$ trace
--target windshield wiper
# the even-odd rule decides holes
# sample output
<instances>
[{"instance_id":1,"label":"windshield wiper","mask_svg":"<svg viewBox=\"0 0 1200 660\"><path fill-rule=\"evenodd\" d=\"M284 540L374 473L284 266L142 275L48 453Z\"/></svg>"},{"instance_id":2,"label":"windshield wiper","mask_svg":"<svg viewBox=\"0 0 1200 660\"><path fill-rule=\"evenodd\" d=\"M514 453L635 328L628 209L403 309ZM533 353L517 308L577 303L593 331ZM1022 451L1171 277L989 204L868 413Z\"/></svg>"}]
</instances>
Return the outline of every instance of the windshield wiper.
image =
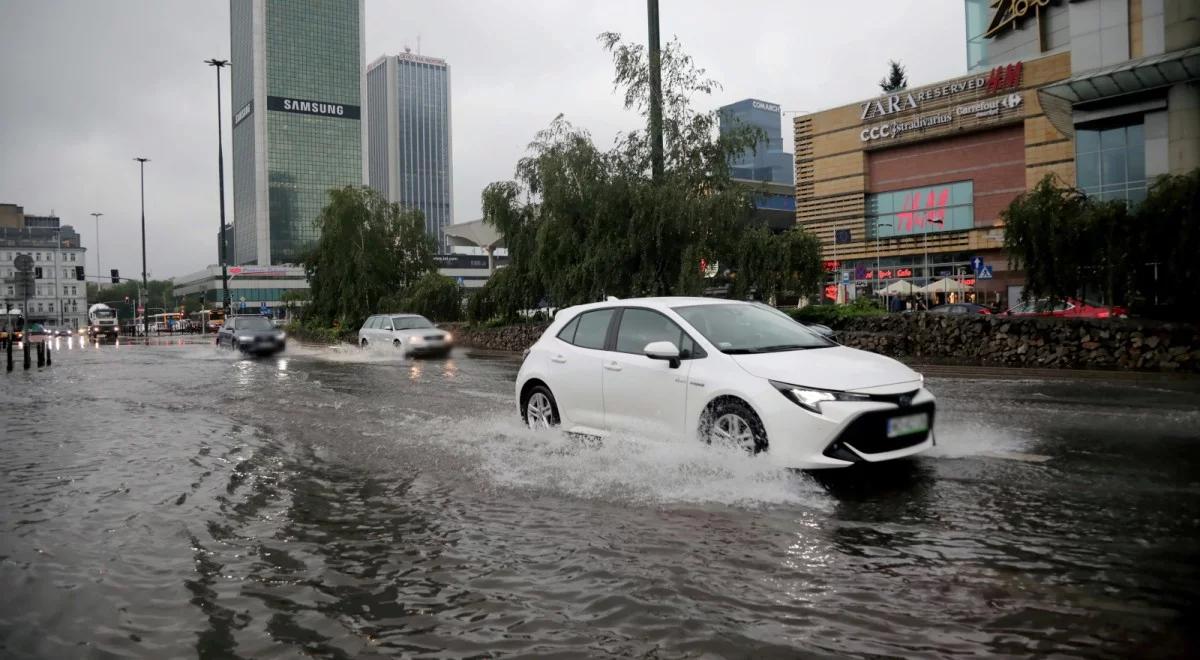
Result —
<instances>
[{"instance_id":1,"label":"windshield wiper","mask_svg":"<svg viewBox=\"0 0 1200 660\"><path fill-rule=\"evenodd\" d=\"M741 348L730 348L728 349L722 349L723 353L732 355L745 354L751 354L759 352L757 349Z\"/></svg>"}]
</instances>

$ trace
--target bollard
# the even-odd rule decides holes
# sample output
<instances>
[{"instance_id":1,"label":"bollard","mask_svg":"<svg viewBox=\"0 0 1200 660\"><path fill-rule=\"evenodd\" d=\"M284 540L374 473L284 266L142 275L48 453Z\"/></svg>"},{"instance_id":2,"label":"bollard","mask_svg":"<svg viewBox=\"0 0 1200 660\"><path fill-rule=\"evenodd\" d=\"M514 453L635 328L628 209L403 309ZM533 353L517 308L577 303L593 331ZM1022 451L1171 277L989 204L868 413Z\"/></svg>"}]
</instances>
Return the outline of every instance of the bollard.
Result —
<instances>
[{"instance_id":1,"label":"bollard","mask_svg":"<svg viewBox=\"0 0 1200 660\"><path fill-rule=\"evenodd\" d=\"M10 336L6 338L6 353L7 357L6 362L6 371L12 371L14 367L13 352L11 333Z\"/></svg>"},{"instance_id":2,"label":"bollard","mask_svg":"<svg viewBox=\"0 0 1200 660\"><path fill-rule=\"evenodd\" d=\"M46 346L46 366L48 367L52 366L52 362L51 353L52 345L48 343Z\"/></svg>"},{"instance_id":3,"label":"bollard","mask_svg":"<svg viewBox=\"0 0 1200 660\"><path fill-rule=\"evenodd\" d=\"M31 364L30 345L27 336L22 342L24 355L23 362L23 367L26 371L31 368Z\"/></svg>"},{"instance_id":4,"label":"bollard","mask_svg":"<svg viewBox=\"0 0 1200 660\"><path fill-rule=\"evenodd\" d=\"M37 346L37 365L39 369L45 366L45 345L43 342L39 342Z\"/></svg>"}]
</instances>

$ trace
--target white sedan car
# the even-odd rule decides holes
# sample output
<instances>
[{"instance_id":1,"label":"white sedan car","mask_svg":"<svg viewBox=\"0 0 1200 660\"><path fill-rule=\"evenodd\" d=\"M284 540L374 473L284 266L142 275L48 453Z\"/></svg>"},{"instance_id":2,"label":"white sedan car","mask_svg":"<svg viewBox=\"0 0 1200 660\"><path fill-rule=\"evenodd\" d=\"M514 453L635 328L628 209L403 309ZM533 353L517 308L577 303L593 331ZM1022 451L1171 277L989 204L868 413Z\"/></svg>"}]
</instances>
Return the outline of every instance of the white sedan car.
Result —
<instances>
[{"instance_id":1,"label":"white sedan car","mask_svg":"<svg viewBox=\"0 0 1200 660\"><path fill-rule=\"evenodd\" d=\"M915 454L933 446L934 396L923 387L923 377L895 359L838 345L775 311L751 303L707 298L648 298L611 301L565 308L527 353L516 380L516 397L522 417L532 427L561 426L570 432L603 437L613 433L658 434L737 446L786 467L805 469L844 467L860 462L881 462Z\"/></svg>"},{"instance_id":2,"label":"white sedan car","mask_svg":"<svg viewBox=\"0 0 1200 660\"><path fill-rule=\"evenodd\" d=\"M376 315L369 317L358 332L359 345L363 348L389 346L402 351L407 355L446 356L453 348L453 338L451 334L439 329L425 317L414 314L397 314Z\"/></svg>"}]
</instances>

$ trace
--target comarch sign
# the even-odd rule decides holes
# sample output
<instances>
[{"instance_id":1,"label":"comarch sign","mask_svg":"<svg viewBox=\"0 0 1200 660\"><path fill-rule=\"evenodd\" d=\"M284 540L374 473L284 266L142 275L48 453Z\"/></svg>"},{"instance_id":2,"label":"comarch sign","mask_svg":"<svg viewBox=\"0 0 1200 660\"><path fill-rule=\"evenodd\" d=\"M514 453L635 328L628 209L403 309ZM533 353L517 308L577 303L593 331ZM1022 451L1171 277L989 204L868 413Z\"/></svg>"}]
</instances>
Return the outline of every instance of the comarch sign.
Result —
<instances>
[{"instance_id":1,"label":"comarch sign","mask_svg":"<svg viewBox=\"0 0 1200 660\"><path fill-rule=\"evenodd\" d=\"M351 119L360 119L360 106L283 97L267 96L267 110L289 112L310 115Z\"/></svg>"},{"instance_id":2,"label":"comarch sign","mask_svg":"<svg viewBox=\"0 0 1200 660\"><path fill-rule=\"evenodd\" d=\"M777 104L768 103L756 100L752 100L752 105L753 108L776 113L780 112L780 106Z\"/></svg>"}]
</instances>

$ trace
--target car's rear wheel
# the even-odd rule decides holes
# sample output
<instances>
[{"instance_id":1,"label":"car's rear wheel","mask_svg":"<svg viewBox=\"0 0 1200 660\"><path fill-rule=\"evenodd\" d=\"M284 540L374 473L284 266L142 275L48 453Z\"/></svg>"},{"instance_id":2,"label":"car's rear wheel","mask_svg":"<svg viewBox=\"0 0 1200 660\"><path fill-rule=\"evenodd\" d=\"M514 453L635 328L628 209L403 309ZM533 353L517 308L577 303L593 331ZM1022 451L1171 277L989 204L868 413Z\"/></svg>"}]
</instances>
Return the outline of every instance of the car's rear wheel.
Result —
<instances>
[{"instance_id":1,"label":"car's rear wheel","mask_svg":"<svg viewBox=\"0 0 1200 660\"><path fill-rule=\"evenodd\" d=\"M364 338L360 340L360 347L364 349L368 348L368 340Z\"/></svg>"},{"instance_id":2,"label":"car's rear wheel","mask_svg":"<svg viewBox=\"0 0 1200 660\"><path fill-rule=\"evenodd\" d=\"M525 422L531 429L546 429L558 426L560 421L555 400L549 389L541 384L531 389L522 407L522 415Z\"/></svg>"},{"instance_id":3,"label":"car's rear wheel","mask_svg":"<svg viewBox=\"0 0 1200 660\"><path fill-rule=\"evenodd\" d=\"M701 426L701 438L710 444L741 449L752 455L768 450L768 443L764 427L756 413L743 401L736 399L728 399L718 402L705 414Z\"/></svg>"}]
</instances>

